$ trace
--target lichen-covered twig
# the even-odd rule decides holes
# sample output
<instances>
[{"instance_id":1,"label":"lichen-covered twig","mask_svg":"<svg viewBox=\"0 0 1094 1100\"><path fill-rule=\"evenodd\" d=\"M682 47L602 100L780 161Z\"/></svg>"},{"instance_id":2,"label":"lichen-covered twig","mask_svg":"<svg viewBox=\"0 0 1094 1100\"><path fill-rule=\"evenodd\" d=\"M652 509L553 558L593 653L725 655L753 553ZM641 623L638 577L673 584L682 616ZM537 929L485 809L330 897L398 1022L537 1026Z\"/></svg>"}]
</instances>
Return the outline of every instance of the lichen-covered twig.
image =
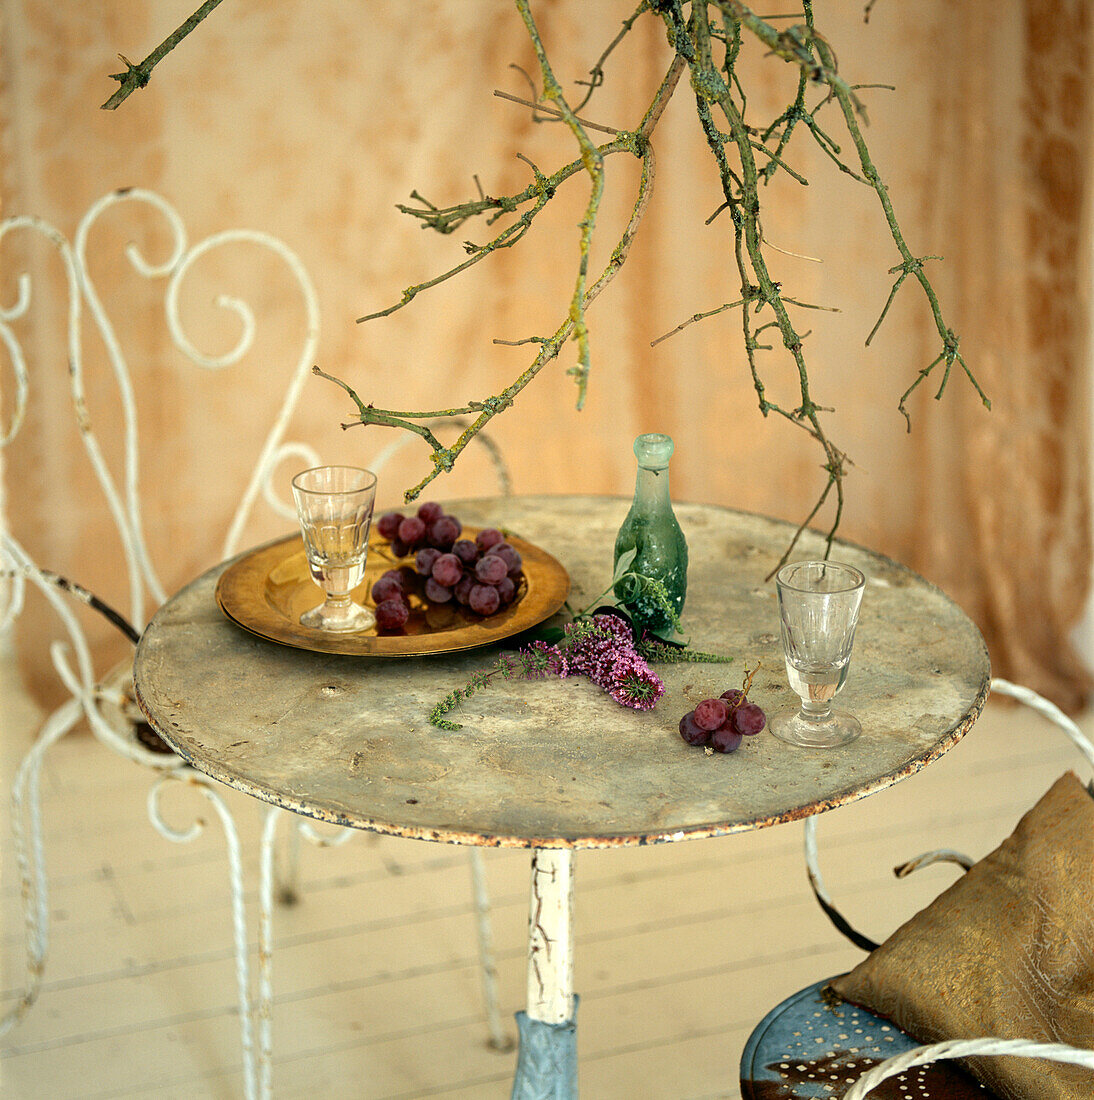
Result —
<instances>
[{"instance_id":1,"label":"lichen-covered twig","mask_svg":"<svg viewBox=\"0 0 1094 1100\"><path fill-rule=\"evenodd\" d=\"M907 275L914 275L926 293L944 346L939 358L922 370L897 405L907 419L906 399L940 362L946 365L938 396L942 395L954 361L962 366L986 405L987 399L959 353L956 336L946 325L935 293L922 269L925 258L915 257L905 243L886 188L872 162L861 128L866 113L856 89L839 74L834 50L814 26L811 0L801 0L803 22L780 32L738 0L693 3L686 25L681 0L660 0L655 6L679 55L687 58L700 121L719 173L725 200L717 213L728 209L732 218L741 297L725 306L693 315L662 339L697 321L739 306L743 342L762 414L776 413L804 430L823 447L825 482L811 511L799 527L776 568L788 559L801 534L835 492L835 509L826 533L829 550L840 523L844 504L843 482L850 459L829 439L819 414L832 411L813 400L803 345L807 334L798 334L786 306L804 304L784 294L781 283L772 277L761 248L763 241L759 184L769 182L778 171L789 171L786 159L791 136L799 122L841 171L876 191L902 262L890 272L897 277L878 322L879 326ZM770 125L759 129L745 121L745 97L734 72L743 27L779 56L801 69L795 99ZM777 329L798 373L800 403L795 409L784 409L769 399L760 373L758 353L773 350L757 338L765 329ZM844 162L839 144L818 124L817 113L830 101L837 102L859 159L857 169ZM829 94L810 110L805 95L811 83L826 86ZM721 12L723 24L717 33L711 25L710 10ZM720 66L714 56L714 42L722 42L725 54ZM729 132L724 134L713 118L716 108L724 118ZM768 311L772 318L753 328L753 318ZM757 164L756 153L767 156L762 166ZM801 174L791 171L792 178L804 183ZM877 324L866 340L867 345L877 331Z\"/></svg>"},{"instance_id":2,"label":"lichen-covered twig","mask_svg":"<svg viewBox=\"0 0 1094 1100\"><path fill-rule=\"evenodd\" d=\"M222 0L206 0L195 12L142 61L135 65L122 55L118 55L126 66L125 73L110 74L111 79L118 81L120 86L100 108L106 110L114 110L135 91L144 87L148 84L155 66L205 19L219 4Z\"/></svg>"},{"instance_id":3,"label":"lichen-covered twig","mask_svg":"<svg viewBox=\"0 0 1094 1100\"><path fill-rule=\"evenodd\" d=\"M604 82L604 66L609 56L624 39L639 17L650 9L650 0L641 0L632 15L622 21L621 27L615 38L608 45L590 71L588 80L578 80L577 84L586 86L588 90L585 96L574 108L575 112L582 110L588 103L594 93Z\"/></svg>"},{"instance_id":4,"label":"lichen-covered twig","mask_svg":"<svg viewBox=\"0 0 1094 1100\"><path fill-rule=\"evenodd\" d=\"M533 361L512 383L497 394L480 401L470 401L464 407L428 412L398 412L378 409L365 403L347 383L314 367L314 372L342 387L350 396L358 409L358 421L342 425L346 429L356 423L400 427L420 435L431 446L433 467L420 482L403 492L407 503L416 498L428 484L441 473L451 469L458 456L494 416L508 408L524 388L557 356L575 329L572 310L551 336L533 338L539 350ZM599 295L625 261L638 224L648 202L654 179L654 160L651 149L643 156L639 192L628 227L621 236L606 266L595 282L584 291L582 311ZM418 421L461 414L475 414L475 418L449 447L445 447Z\"/></svg>"},{"instance_id":5,"label":"lichen-covered twig","mask_svg":"<svg viewBox=\"0 0 1094 1100\"><path fill-rule=\"evenodd\" d=\"M347 383L315 368L315 372L343 387L357 406L358 423L401 427L422 436L431 447L432 468L417 484L404 491L406 501L414 500L435 477L451 468L461 452L495 415L510 407L526 386L550 363L556 359L568 340L575 337L588 349L588 330L584 319L587 308L605 288L625 262L652 193L656 162L650 138L685 68L678 58L673 60L639 125L634 131L619 131L613 140L597 147L593 158L582 145L582 156L547 176L533 165L534 181L520 193L502 198L485 197L443 210L430 206L408 212L437 228L464 214L474 216L493 211L515 212L530 203L530 208L486 245L476 246L467 261L424 283L406 289L399 302L360 320L386 316L406 306L418 293L461 272L500 247L509 247L522 237L540 211L565 181L587 169L587 161L600 166L600 186L594 183L579 246L581 261L571 308L552 334L531 337L513 343L536 343L538 350L532 362L499 394L469 402L459 409L414 413L380 409L364 402ZM588 282L588 248L602 191L603 158L621 152L628 152L642 162L638 190L631 215L606 264L594 282ZM468 413L476 416L451 446L445 447L417 421ZM581 405L588 379L588 359L582 360L580 352L576 371ZM556 80L554 104L563 117L574 115L563 102ZM539 40L533 22L528 32Z\"/></svg>"},{"instance_id":6,"label":"lichen-covered twig","mask_svg":"<svg viewBox=\"0 0 1094 1100\"><path fill-rule=\"evenodd\" d=\"M718 172L724 200L706 224L728 211L733 227L733 259L739 281L738 297L730 303L694 314L657 340L656 344L696 322L739 307L744 348L762 415L776 414L806 432L823 449L824 486L783 557L785 562L802 532L836 491L834 513L826 533L829 548L840 524L844 501L843 481L850 459L828 436L820 414L833 411L813 399L804 348L807 333L797 332L788 308L830 309L786 295L764 258L760 188L782 171L804 186L809 181L789 161L791 142L800 125L840 172L875 191L901 261L888 272L895 277L876 324L865 339L869 346L902 286L912 277L927 298L942 346L938 356L919 371L897 404L910 429L907 400L941 365L943 374L935 395L941 398L957 363L988 408L989 401L959 350L959 339L947 323L923 265L933 256L916 256L906 244L886 186L873 163L862 129L867 114L859 92L874 85L852 84L841 74L833 45L815 27L812 0L798 0L800 13L761 17L743 0L688 0L666 0L641 0L589 72L584 99L571 107L554 72L532 13L532 0L513 0L536 55L543 94L530 101L502 92L495 93L531 108L537 121L563 121L577 144L579 156L548 175L526 158L533 182L515 195L493 197L480 190L477 199L440 208L415 191L411 197L419 205L398 208L428 228L446 234L481 216L489 227L512 214L513 218L485 244L465 242L467 259L439 275L404 290L399 302L358 319L364 322L396 313L422 293L526 238L537 217L567 180L585 173L590 189L577 245L576 275L567 313L551 334L496 342L537 347L536 356L518 377L496 395L467 401L462 407L426 412L379 409L363 401L349 384L315 367L315 373L342 387L357 407L357 423L396 427L418 434L431 449L433 469L404 495L409 502L442 471L449 470L469 441L549 364L571 338L577 343L577 362L570 370L578 385L577 408L585 402L592 361L587 309L625 261L652 191L655 163L650 138L685 69L689 72L698 117ZM674 57L638 128L620 131L578 115L604 80L606 60L645 14L662 19ZM589 259L605 185L604 159L622 151L641 159L642 171L632 215L601 275L590 284ZM736 67L747 35L799 71L794 99L772 122L760 127L747 120L748 100ZM766 331L777 331L798 375L799 405L785 409L768 397L760 369L760 355L775 348L759 339ZM149 79L153 67L221 2L208 0L138 66L126 61L127 71L113 76L122 85L103 107L114 108ZM858 163L848 163L838 141L817 121L820 111L836 103ZM454 444L446 448L423 422L450 416L473 417ZM826 92L811 108L807 95L813 86ZM589 132L607 132L612 139L597 146ZM867 0L863 18L868 19L875 0ZM772 21L795 20L780 31Z\"/></svg>"},{"instance_id":7,"label":"lichen-covered twig","mask_svg":"<svg viewBox=\"0 0 1094 1100\"><path fill-rule=\"evenodd\" d=\"M590 194L584 217L580 224L579 256L577 273L569 314L578 348L578 363L572 370L578 385L577 408L581 409L585 401L590 364L589 336L585 312L589 257L595 224L604 190L604 158L568 104L551 66L530 9L530 0L515 0L535 50L543 81L543 95L557 110L573 134L580 149L582 163L590 178Z\"/></svg>"},{"instance_id":8,"label":"lichen-covered twig","mask_svg":"<svg viewBox=\"0 0 1094 1100\"><path fill-rule=\"evenodd\" d=\"M905 241L894 212L888 190L873 163L855 114L854 104L845 87L832 86L832 91L840 105L846 125L859 157L862 175L878 196L893 239L903 261L889 273L900 272L882 314L883 319L896 292L907 275L913 275L927 297L942 344L942 351L934 361L922 370L900 399L898 409L904 416L910 431L910 418L906 408L907 399L941 362L945 364L943 377L935 398L941 399L955 362L960 366L986 407L990 409L990 402L959 350L959 338L946 324L937 295L923 270L924 261L935 257L915 257ZM817 52L827 65L832 57L830 46L819 38L816 43ZM877 329L876 324L867 341L872 338Z\"/></svg>"}]
</instances>

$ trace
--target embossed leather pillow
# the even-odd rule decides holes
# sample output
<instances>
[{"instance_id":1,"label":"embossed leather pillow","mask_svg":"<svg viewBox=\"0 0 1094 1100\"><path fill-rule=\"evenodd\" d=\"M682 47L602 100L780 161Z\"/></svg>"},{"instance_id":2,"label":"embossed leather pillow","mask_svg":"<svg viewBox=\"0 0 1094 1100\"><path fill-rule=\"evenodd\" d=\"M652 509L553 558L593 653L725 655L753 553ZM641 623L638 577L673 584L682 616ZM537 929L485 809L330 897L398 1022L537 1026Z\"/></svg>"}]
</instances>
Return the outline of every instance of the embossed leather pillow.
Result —
<instances>
[{"instance_id":1,"label":"embossed leather pillow","mask_svg":"<svg viewBox=\"0 0 1094 1100\"><path fill-rule=\"evenodd\" d=\"M1010 837L927 907L906 923L850 973L830 983L841 997L892 1020L922 1044L962 1038L995 1037L1047 1041L1094 1049L1094 799L1070 771L1023 817ZM991 1090L1007 1100L1091 1100L1094 1095L1094 1070L1025 1057L969 1058L965 1065Z\"/></svg>"}]
</instances>

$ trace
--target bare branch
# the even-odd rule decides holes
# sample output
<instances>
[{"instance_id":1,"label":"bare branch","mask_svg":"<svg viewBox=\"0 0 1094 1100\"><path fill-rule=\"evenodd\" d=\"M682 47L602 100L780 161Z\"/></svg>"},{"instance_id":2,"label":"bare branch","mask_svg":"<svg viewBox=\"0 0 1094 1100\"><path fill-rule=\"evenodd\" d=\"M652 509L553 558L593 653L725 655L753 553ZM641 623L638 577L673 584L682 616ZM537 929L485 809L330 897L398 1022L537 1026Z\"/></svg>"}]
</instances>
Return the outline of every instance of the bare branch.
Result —
<instances>
[{"instance_id":1,"label":"bare branch","mask_svg":"<svg viewBox=\"0 0 1094 1100\"><path fill-rule=\"evenodd\" d=\"M848 131L852 138L859 156L863 176L878 196L893 239L902 258L902 270L916 278L928 300L943 347L942 360L946 364L943 381L936 397L941 398L948 381L953 363L958 363L973 386L985 407L990 410L991 403L958 350L958 338L945 322L937 296L932 285L923 271L923 261L913 256L905 241L894 212L888 190L874 166L857 120L853 100L846 89L832 85L832 90L840 104ZM822 40L817 40L817 51L826 64L831 60L831 48ZM898 408L908 418L904 403L906 396L927 376L922 372L902 398ZM890 298L898 288L902 279L898 279ZM926 369L928 375L939 360Z\"/></svg>"},{"instance_id":2,"label":"bare branch","mask_svg":"<svg viewBox=\"0 0 1094 1100\"><path fill-rule=\"evenodd\" d=\"M692 324L722 313L729 309L746 304L746 299L740 299L734 302L725 304L709 311L696 313L673 329L651 341L651 347L655 346L675 335Z\"/></svg>"},{"instance_id":3,"label":"bare branch","mask_svg":"<svg viewBox=\"0 0 1094 1100\"><path fill-rule=\"evenodd\" d=\"M574 108L575 112L582 110L589 101L596 89L602 85L604 80L604 74L603 67L609 56L625 37L635 23L642 14L649 10L649 0L641 0L637 8L631 16L623 20L621 29L603 52L598 60L590 71L588 80L579 80L575 83L586 86L588 90L584 98Z\"/></svg>"},{"instance_id":4,"label":"bare branch","mask_svg":"<svg viewBox=\"0 0 1094 1100\"><path fill-rule=\"evenodd\" d=\"M533 102L500 90L495 89L494 96L528 107L536 111L548 114L557 119L564 118L562 111L556 108ZM614 129L583 119L577 120L587 129L610 134L616 134L620 132L618 128Z\"/></svg>"},{"instance_id":5,"label":"bare branch","mask_svg":"<svg viewBox=\"0 0 1094 1100\"><path fill-rule=\"evenodd\" d=\"M204 20L219 4L222 0L206 0L203 4L181 25L140 63L135 65L122 55L118 55L127 68L126 73L110 74L111 78L120 82L120 86L100 108L106 110L114 110L135 91L146 86L156 65Z\"/></svg>"}]
</instances>

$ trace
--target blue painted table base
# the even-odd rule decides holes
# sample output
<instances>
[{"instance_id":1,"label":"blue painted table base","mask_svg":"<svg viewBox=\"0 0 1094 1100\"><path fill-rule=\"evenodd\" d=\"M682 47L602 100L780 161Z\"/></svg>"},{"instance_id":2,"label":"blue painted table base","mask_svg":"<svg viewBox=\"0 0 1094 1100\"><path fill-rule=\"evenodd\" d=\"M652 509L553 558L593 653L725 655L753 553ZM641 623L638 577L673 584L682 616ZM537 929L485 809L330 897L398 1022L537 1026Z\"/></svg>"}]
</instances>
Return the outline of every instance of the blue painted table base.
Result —
<instances>
[{"instance_id":1,"label":"blue painted table base","mask_svg":"<svg viewBox=\"0 0 1094 1100\"><path fill-rule=\"evenodd\" d=\"M574 1016L570 1021L555 1025L532 1019L523 1011L516 1014L519 1036L519 1048L516 1072L510 1100L576 1100L578 1093L576 1028L577 996L574 1000Z\"/></svg>"}]
</instances>

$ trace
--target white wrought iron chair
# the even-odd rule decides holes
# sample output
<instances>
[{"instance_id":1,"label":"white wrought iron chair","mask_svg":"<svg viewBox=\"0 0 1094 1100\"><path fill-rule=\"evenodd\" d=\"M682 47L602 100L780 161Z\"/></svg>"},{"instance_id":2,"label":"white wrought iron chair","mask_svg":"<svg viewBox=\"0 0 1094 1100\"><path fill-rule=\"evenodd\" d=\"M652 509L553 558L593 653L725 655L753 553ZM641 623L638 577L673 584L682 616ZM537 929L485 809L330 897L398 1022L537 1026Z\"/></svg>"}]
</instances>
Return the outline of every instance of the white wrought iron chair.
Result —
<instances>
[{"instance_id":1,"label":"white wrought iron chair","mask_svg":"<svg viewBox=\"0 0 1094 1100\"><path fill-rule=\"evenodd\" d=\"M809 1100L822 1096L837 1100L863 1100L884 1081L899 1076L901 1096L962 1098L994 1095L971 1078L953 1077L943 1067L933 1082L912 1074L910 1070L950 1059L999 1055L1038 1058L1094 1069L1094 1051L1064 1044L989 1036L921 1045L889 1021L839 999L824 980L798 992L775 1007L753 1031L742 1053L740 1075L742 1100ZM832 900L819 867L815 816L805 820L804 851L810 885L819 904L838 930L858 946L868 951L878 946L849 925ZM992 692L1018 699L1064 731L1093 768L1094 748L1075 723L1052 703L1028 689L996 677L991 682ZM938 849L916 857L895 870L899 878L937 862L954 862L967 871L975 862L969 857L951 849ZM832 1057L839 1052L849 1054L854 1076L847 1077L847 1058ZM1094 797L1094 781L1087 787Z\"/></svg>"},{"instance_id":2,"label":"white wrought iron chair","mask_svg":"<svg viewBox=\"0 0 1094 1100\"><path fill-rule=\"evenodd\" d=\"M203 831L202 820L183 830L168 824L160 810L164 787L183 780L214 807L226 840L245 1096L269 1096L271 1087L270 974L273 899L278 884L283 902L295 899L299 837L323 847L343 843L358 831L319 832L304 818L267 808L261 835L258 933L260 968L256 991L252 977L239 835L233 815L215 783L170 752L146 726L133 701L128 661L104 675L95 669L89 645L73 606L74 597L104 613L135 642L148 617L148 597L157 607L167 596L149 557L141 509L136 402L131 374L113 325L98 296L87 263L88 234L107 211L121 204L139 204L164 220L170 239L169 256L162 263L150 263L133 244L127 250L128 259L141 277L164 280L165 323L175 346L200 367L215 371L239 363L252 344L257 324L253 310L241 300L221 296L216 303L237 315L241 335L226 355L206 356L189 340L180 321L179 290L195 262L208 252L242 242L260 246L285 263L304 305L305 327L283 399L223 544L222 559L234 555L260 496L288 525L296 525L295 511L272 489L272 474L290 460L299 467L318 464L319 457L307 444L285 442L288 424L314 361L320 322L317 296L310 278L297 256L273 236L251 230L227 230L190 245L180 214L162 198L147 190L125 189L106 195L88 210L70 241L58 230L37 217L19 216L0 222L0 245L8 234L25 230L50 242L62 262L68 292L66 341L74 421L122 543L129 582L128 615L122 616L85 589L34 562L10 531L0 529L0 631L10 627L25 606L28 586L50 603L65 635L50 645L51 660L70 697L48 716L16 773L12 794L12 826L23 893L26 934L26 972L23 992L0 1020L0 1036L14 1028L38 999L49 950L49 900L40 803L40 773L48 750L86 719L96 739L123 757L150 770L155 778L148 796L149 815L158 832L172 841L187 842ZM116 388L123 435L123 470L112 471L87 414L83 350L85 312L103 343ZM23 426L32 387L26 354L12 327L31 308L31 279L23 273L14 305L0 304L0 335L15 378L6 430L0 427L0 449L12 441ZM490 1044L505 1051L513 1045L500 1021L482 853L472 847L470 857ZM281 820L292 819L283 871L276 871L275 842ZM485 438L502 493L509 492L508 472L493 442ZM398 439L375 457L371 466L379 471L406 440Z\"/></svg>"}]
</instances>

